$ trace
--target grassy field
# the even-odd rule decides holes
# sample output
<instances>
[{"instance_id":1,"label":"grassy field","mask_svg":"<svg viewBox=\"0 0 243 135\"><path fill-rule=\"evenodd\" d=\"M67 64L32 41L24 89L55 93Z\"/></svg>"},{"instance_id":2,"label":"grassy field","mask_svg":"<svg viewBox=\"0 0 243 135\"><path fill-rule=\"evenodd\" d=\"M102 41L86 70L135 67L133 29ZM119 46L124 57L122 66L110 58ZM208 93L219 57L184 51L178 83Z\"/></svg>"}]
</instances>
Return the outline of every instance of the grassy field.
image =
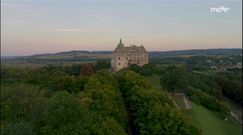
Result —
<instances>
[{"instance_id":1,"label":"grassy field","mask_svg":"<svg viewBox=\"0 0 243 135\"><path fill-rule=\"evenodd\" d=\"M152 75L147 77L146 78L150 81L151 85L152 83L154 87L158 90L162 89L161 88L160 83L160 76L159 76L155 74Z\"/></svg>"},{"instance_id":2,"label":"grassy field","mask_svg":"<svg viewBox=\"0 0 243 135\"><path fill-rule=\"evenodd\" d=\"M202 131L203 133L203 135L241 135L241 126L234 123L229 121L225 121L217 116L214 112L210 111L207 109L201 106L194 104L196 103L191 102L192 104L192 109L188 111L185 111L185 112L193 121Z\"/></svg>"},{"instance_id":3,"label":"grassy field","mask_svg":"<svg viewBox=\"0 0 243 135\"><path fill-rule=\"evenodd\" d=\"M179 107L180 108L185 108L186 107L185 104L183 96L179 95L172 95L171 97L174 101Z\"/></svg>"}]
</instances>

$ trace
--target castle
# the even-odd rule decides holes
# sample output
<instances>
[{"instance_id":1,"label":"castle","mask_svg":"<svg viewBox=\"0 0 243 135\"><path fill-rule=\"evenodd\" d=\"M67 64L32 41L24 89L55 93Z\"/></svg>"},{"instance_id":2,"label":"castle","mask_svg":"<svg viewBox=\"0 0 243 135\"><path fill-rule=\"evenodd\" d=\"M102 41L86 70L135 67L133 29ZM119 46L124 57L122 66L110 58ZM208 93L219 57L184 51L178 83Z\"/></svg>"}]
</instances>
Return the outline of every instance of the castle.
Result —
<instances>
[{"instance_id":1,"label":"castle","mask_svg":"<svg viewBox=\"0 0 243 135\"><path fill-rule=\"evenodd\" d=\"M111 61L111 66L114 71L118 71L123 68L128 67L130 65L135 64L139 66L144 66L142 65L148 64L148 55L146 50L143 45L139 46L131 45L127 47L124 46L121 39L118 45L114 51L112 52Z\"/></svg>"}]
</instances>

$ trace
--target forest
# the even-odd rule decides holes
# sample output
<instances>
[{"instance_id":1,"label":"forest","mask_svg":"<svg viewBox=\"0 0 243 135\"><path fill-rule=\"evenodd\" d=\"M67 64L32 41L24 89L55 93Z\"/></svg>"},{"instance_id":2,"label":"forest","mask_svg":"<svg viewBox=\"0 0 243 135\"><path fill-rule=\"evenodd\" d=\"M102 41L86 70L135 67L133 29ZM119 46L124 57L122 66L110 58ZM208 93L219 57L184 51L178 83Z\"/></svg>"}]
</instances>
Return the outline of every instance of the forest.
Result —
<instances>
[{"instance_id":1,"label":"forest","mask_svg":"<svg viewBox=\"0 0 243 135\"><path fill-rule=\"evenodd\" d=\"M230 109L225 100L226 99L239 106L243 105L242 92L242 76L241 71L236 70L228 72L208 72L212 70L198 70L194 69L195 65L176 63L159 64L151 63L140 67L133 65L116 73L110 70L110 65L109 61L103 60L99 60L95 63L86 63L67 65L46 65L39 67L27 67L1 66L1 134L4 135L100 135L169 135L203 135L202 130L186 115L181 110L177 109L173 101L169 98L168 93L184 92L191 101L208 109L216 113L222 119L229 117ZM159 76L161 89L157 90L145 77L155 74ZM158 62L158 59L153 60Z\"/></svg>"}]
</instances>

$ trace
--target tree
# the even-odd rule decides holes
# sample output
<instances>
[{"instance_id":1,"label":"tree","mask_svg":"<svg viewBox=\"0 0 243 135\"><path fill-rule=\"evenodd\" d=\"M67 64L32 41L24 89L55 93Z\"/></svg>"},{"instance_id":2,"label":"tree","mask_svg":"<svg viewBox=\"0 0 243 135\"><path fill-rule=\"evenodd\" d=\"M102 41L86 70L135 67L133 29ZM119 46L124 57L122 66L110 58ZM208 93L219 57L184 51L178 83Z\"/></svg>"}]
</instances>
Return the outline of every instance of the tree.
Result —
<instances>
[{"instance_id":1,"label":"tree","mask_svg":"<svg viewBox=\"0 0 243 135\"><path fill-rule=\"evenodd\" d=\"M4 121L11 121L15 122L20 120L29 121L34 121L40 119L41 115L43 111L45 99L44 96L44 92L35 87L30 85L26 85L22 84L23 85L17 84L19 85L11 86L1 86L1 119Z\"/></svg>"},{"instance_id":2,"label":"tree","mask_svg":"<svg viewBox=\"0 0 243 135\"><path fill-rule=\"evenodd\" d=\"M109 61L105 60L99 60L101 59L97 60L97 63L96 61L95 67L96 71L100 70L101 69L110 69L111 67L111 65Z\"/></svg>"},{"instance_id":3,"label":"tree","mask_svg":"<svg viewBox=\"0 0 243 135\"><path fill-rule=\"evenodd\" d=\"M1 135L36 135L36 134L33 130L31 124L26 122L19 122L17 123L8 123L4 126L3 127L1 130Z\"/></svg>"},{"instance_id":4,"label":"tree","mask_svg":"<svg viewBox=\"0 0 243 135\"><path fill-rule=\"evenodd\" d=\"M90 77L88 81L85 85L84 91L83 92L79 94L79 98L82 100L86 101L88 107L94 112L99 114L103 117L111 117L115 120L116 120L119 125L124 128L125 126L125 120L124 122L125 113L123 107L123 105L120 93L117 88L117 83L111 72L108 70L101 69L97 73Z\"/></svg>"},{"instance_id":5,"label":"tree","mask_svg":"<svg viewBox=\"0 0 243 135\"><path fill-rule=\"evenodd\" d=\"M166 94L161 91L154 90L150 83L146 79L139 75L135 73L130 71L126 71L121 73L124 75L119 76L120 89L124 96L126 104L129 106L132 114L133 124L132 122L134 128L139 130L139 134L144 135L149 135L147 134L156 135L175 135L179 134L184 135L200 135L201 133L199 129L192 123L190 119L184 116L176 109L173 103Z\"/></svg>"},{"instance_id":6,"label":"tree","mask_svg":"<svg viewBox=\"0 0 243 135\"><path fill-rule=\"evenodd\" d=\"M181 89L185 88L187 81L186 73L183 67L174 66L170 66L166 68L164 73L162 74L160 79L161 87L171 92L173 92L177 90L183 90Z\"/></svg>"},{"instance_id":7,"label":"tree","mask_svg":"<svg viewBox=\"0 0 243 135\"><path fill-rule=\"evenodd\" d=\"M3 134L22 134L31 135L38 132L45 107L46 98L45 97L45 92L31 85L17 84L18 85L10 86L1 86L1 125L3 129Z\"/></svg>"},{"instance_id":8,"label":"tree","mask_svg":"<svg viewBox=\"0 0 243 135\"><path fill-rule=\"evenodd\" d=\"M81 67L80 74L84 76L90 76L95 73L95 68L93 64L89 63L87 64L85 64Z\"/></svg>"},{"instance_id":9,"label":"tree","mask_svg":"<svg viewBox=\"0 0 243 135\"><path fill-rule=\"evenodd\" d=\"M141 67L137 66L139 65L133 64L129 66L129 70L131 70L137 73L139 73L141 71Z\"/></svg>"},{"instance_id":10,"label":"tree","mask_svg":"<svg viewBox=\"0 0 243 135\"><path fill-rule=\"evenodd\" d=\"M195 89L194 87L188 86L186 90L186 93L187 95L190 99L191 100L198 104L200 104L205 107L209 109L210 110L217 112L219 112L221 117L224 118L224 116L228 114L229 110L229 107L224 102L220 101L213 96L207 94L203 92L199 89Z\"/></svg>"},{"instance_id":11,"label":"tree","mask_svg":"<svg viewBox=\"0 0 243 135\"><path fill-rule=\"evenodd\" d=\"M240 103L243 104L242 91L242 82L235 80L229 79L225 76L223 75L219 75L216 77L216 81L220 87L221 90L223 95L227 97L236 103Z\"/></svg>"},{"instance_id":12,"label":"tree","mask_svg":"<svg viewBox=\"0 0 243 135\"><path fill-rule=\"evenodd\" d=\"M84 132L89 132L84 130L86 126L89 126L90 122L89 123L90 120L88 119L93 118L88 114L90 114L86 108L81 106L80 102L73 96L68 93L64 91L60 91L62 92L57 92L48 102L47 107L42 120L44 125L41 129L42 134L51 135L58 135L60 134L65 135L80 134Z\"/></svg>"}]
</instances>

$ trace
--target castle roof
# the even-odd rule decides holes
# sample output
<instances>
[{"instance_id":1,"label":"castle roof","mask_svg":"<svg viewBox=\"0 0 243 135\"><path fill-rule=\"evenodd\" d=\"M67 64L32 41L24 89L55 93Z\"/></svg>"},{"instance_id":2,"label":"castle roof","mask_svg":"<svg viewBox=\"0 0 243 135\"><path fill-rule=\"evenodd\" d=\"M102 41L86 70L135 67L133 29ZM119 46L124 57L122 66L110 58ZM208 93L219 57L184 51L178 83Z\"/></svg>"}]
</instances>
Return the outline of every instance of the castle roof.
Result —
<instances>
[{"instance_id":1,"label":"castle roof","mask_svg":"<svg viewBox=\"0 0 243 135\"><path fill-rule=\"evenodd\" d=\"M124 46L124 43L123 45L121 38L120 41L118 45L114 51L114 53L138 53L136 52L140 53L138 52L142 53L146 53L146 50L143 45L139 46L133 45L128 46Z\"/></svg>"}]
</instances>

